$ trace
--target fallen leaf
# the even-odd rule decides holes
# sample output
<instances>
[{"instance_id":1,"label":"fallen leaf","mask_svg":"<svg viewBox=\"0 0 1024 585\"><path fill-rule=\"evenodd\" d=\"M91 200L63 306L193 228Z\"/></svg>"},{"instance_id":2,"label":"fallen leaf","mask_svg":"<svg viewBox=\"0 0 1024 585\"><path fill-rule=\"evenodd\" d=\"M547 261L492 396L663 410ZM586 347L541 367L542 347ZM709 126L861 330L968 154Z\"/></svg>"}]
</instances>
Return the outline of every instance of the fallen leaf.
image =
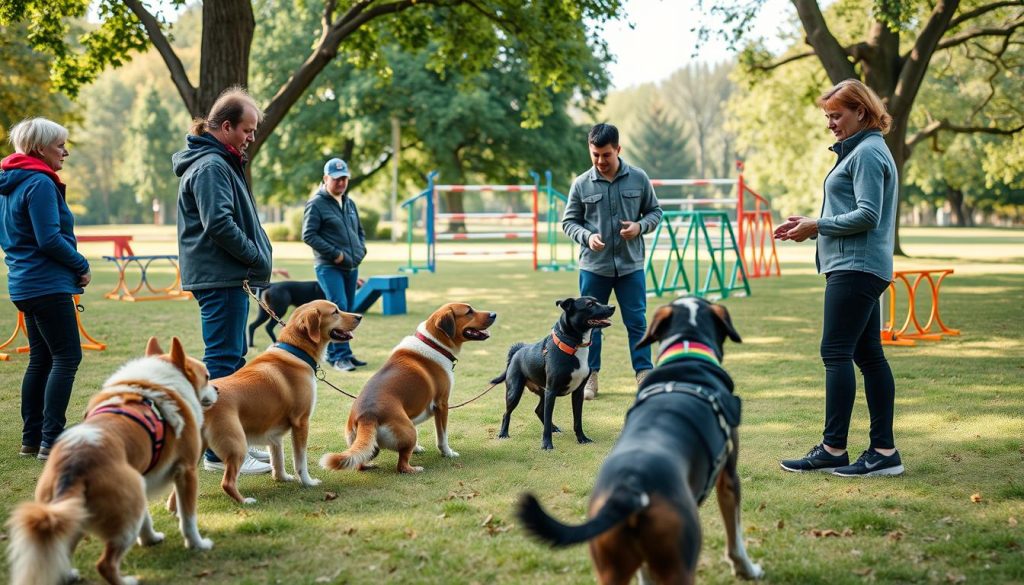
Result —
<instances>
[{"instance_id":1,"label":"fallen leaf","mask_svg":"<svg viewBox=\"0 0 1024 585\"><path fill-rule=\"evenodd\" d=\"M853 536L854 533L852 529L848 527L845 527L840 536L847 537Z\"/></svg>"},{"instance_id":2,"label":"fallen leaf","mask_svg":"<svg viewBox=\"0 0 1024 585\"><path fill-rule=\"evenodd\" d=\"M356 527L352 526L346 528L342 530L342 533L346 535L352 535L356 533L358 529Z\"/></svg>"},{"instance_id":3,"label":"fallen leaf","mask_svg":"<svg viewBox=\"0 0 1024 585\"><path fill-rule=\"evenodd\" d=\"M813 529L809 531L809 535L816 538L839 537L840 533L835 530L831 529Z\"/></svg>"},{"instance_id":4,"label":"fallen leaf","mask_svg":"<svg viewBox=\"0 0 1024 585\"><path fill-rule=\"evenodd\" d=\"M873 568L869 567L865 567L863 568L853 569L852 572L856 575L863 577L869 577L873 575Z\"/></svg>"},{"instance_id":5,"label":"fallen leaf","mask_svg":"<svg viewBox=\"0 0 1024 585\"><path fill-rule=\"evenodd\" d=\"M966 582L966 576L962 574L956 574L949 571L946 575L946 581L949 583L962 583Z\"/></svg>"},{"instance_id":6,"label":"fallen leaf","mask_svg":"<svg viewBox=\"0 0 1024 585\"><path fill-rule=\"evenodd\" d=\"M765 510L767 506L765 502L761 502L757 508L756 509L757 511L761 511Z\"/></svg>"},{"instance_id":7,"label":"fallen leaf","mask_svg":"<svg viewBox=\"0 0 1024 585\"><path fill-rule=\"evenodd\" d=\"M1014 517L1009 517L1008 520L1008 525L1011 527L1017 527L1018 525L1018 520Z\"/></svg>"},{"instance_id":8,"label":"fallen leaf","mask_svg":"<svg viewBox=\"0 0 1024 585\"><path fill-rule=\"evenodd\" d=\"M982 497L980 493L975 493L970 496L970 498L971 502L975 503L979 503L982 501Z\"/></svg>"},{"instance_id":9,"label":"fallen leaf","mask_svg":"<svg viewBox=\"0 0 1024 585\"><path fill-rule=\"evenodd\" d=\"M329 583L334 581L341 573L341 569L339 568L332 575L328 576L326 575L317 577L314 581L316 583Z\"/></svg>"},{"instance_id":10,"label":"fallen leaf","mask_svg":"<svg viewBox=\"0 0 1024 585\"><path fill-rule=\"evenodd\" d=\"M486 526L492 522L493 518L493 514L488 514L485 518L481 524L481 526Z\"/></svg>"},{"instance_id":11,"label":"fallen leaf","mask_svg":"<svg viewBox=\"0 0 1024 585\"><path fill-rule=\"evenodd\" d=\"M861 550L857 549L851 549L850 551L850 555L855 557L859 557L863 554Z\"/></svg>"},{"instance_id":12,"label":"fallen leaf","mask_svg":"<svg viewBox=\"0 0 1024 585\"><path fill-rule=\"evenodd\" d=\"M439 519L446 519L448 518L448 514L447 512L443 512L436 517Z\"/></svg>"},{"instance_id":13,"label":"fallen leaf","mask_svg":"<svg viewBox=\"0 0 1024 585\"><path fill-rule=\"evenodd\" d=\"M785 526L785 521L781 519L777 521L776 526L777 530L782 530Z\"/></svg>"},{"instance_id":14,"label":"fallen leaf","mask_svg":"<svg viewBox=\"0 0 1024 585\"><path fill-rule=\"evenodd\" d=\"M415 539L417 538L417 534L414 530L410 528L406 528L405 531L406 536L411 539Z\"/></svg>"},{"instance_id":15,"label":"fallen leaf","mask_svg":"<svg viewBox=\"0 0 1024 585\"><path fill-rule=\"evenodd\" d=\"M327 501L332 501L338 498L338 494L335 492L330 491L326 491L324 494L324 500Z\"/></svg>"},{"instance_id":16,"label":"fallen leaf","mask_svg":"<svg viewBox=\"0 0 1024 585\"><path fill-rule=\"evenodd\" d=\"M566 494L571 493L571 489L570 486L563 484L561 487L561 491Z\"/></svg>"},{"instance_id":17,"label":"fallen leaf","mask_svg":"<svg viewBox=\"0 0 1024 585\"><path fill-rule=\"evenodd\" d=\"M446 500L462 499L468 501L474 498L479 495L479 492L471 489L465 489L467 490L454 491L450 491L447 496Z\"/></svg>"},{"instance_id":18,"label":"fallen leaf","mask_svg":"<svg viewBox=\"0 0 1024 585\"><path fill-rule=\"evenodd\" d=\"M195 578L204 578L209 576L213 574L213 570L209 569L206 569L194 575Z\"/></svg>"},{"instance_id":19,"label":"fallen leaf","mask_svg":"<svg viewBox=\"0 0 1024 585\"><path fill-rule=\"evenodd\" d=\"M898 541L903 539L904 535L903 531L894 530L889 532L886 536L887 539L891 541Z\"/></svg>"}]
</instances>

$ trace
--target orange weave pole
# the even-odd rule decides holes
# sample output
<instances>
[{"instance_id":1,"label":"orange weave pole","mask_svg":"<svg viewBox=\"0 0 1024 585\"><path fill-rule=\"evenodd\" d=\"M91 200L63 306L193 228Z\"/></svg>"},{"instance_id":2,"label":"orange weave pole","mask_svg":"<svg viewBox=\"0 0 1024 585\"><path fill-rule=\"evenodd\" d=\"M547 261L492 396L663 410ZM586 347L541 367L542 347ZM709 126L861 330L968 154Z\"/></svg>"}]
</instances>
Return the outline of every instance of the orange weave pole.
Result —
<instances>
[{"instance_id":1,"label":"orange weave pole","mask_svg":"<svg viewBox=\"0 0 1024 585\"><path fill-rule=\"evenodd\" d=\"M93 338L85 329L81 319L81 312L76 310L76 320L80 335L87 341L81 343L81 348L90 350L101 351L106 349L107 345ZM16 326L13 332L7 340L0 344L0 351L14 343L20 334L24 334L27 339L27 330L23 313L19 311ZM30 349L29 345L28 344L15 348L16 353L28 353ZM10 357L5 353L0 353L0 361L7 361ZM76 307L80 306L78 294L73 296Z\"/></svg>"},{"instance_id":2,"label":"orange weave pole","mask_svg":"<svg viewBox=\"0 0 1024 585\"><path fill-rule=\"evenodd\" d=\"M960 335L960 330L949 328L941 319L939 302L941 282L949 275L954 273L953 269L895 271L889 287L889 319L883 328L881 335L883 344L888 345L910 346L915 345L915 340L938 341L946 335ZM931 299L931 309L926 323L922 325L918 319L916 310L918 289L923 282L928 282ZM907 296L907 316L899 329L895 329L896 311L897 282L903 283ZM938 329L933 331L933 324ZM912 283L909 277L913 277Z\"/></svg>"},{"instance_id":3,"label":"orange weave pole","mask_svg":"<svg viewBox=\"0 0 1024 585\"><path fill-rule=\"evenodd\" d=\"M737 182L737 229L739 253L744 266L746 277L755 278L781 275L781 271L773 234L774 230L768 200L753 190L745 183L741 163L737 160L737 167L740 172ZM753 199L753 209L749 210L745 207L747 199Z\"/></svg>"}]
</instances>

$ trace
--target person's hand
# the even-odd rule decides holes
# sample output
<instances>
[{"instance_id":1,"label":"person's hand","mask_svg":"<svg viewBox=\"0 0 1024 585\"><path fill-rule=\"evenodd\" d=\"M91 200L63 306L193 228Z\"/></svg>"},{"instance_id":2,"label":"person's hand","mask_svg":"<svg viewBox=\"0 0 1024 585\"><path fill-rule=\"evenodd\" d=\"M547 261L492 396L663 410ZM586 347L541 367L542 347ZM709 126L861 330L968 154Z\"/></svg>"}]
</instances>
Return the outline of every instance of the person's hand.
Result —
<instances>
[{"instance_id":1,"label":"person's hand","mask_svg":"<svg viewBox=\"0 0 1024 585\"><path fill-rule=\"evenodd\" d=\"M90 284L92 276L91 275L91 270L79 276L79 285L83 287L87 286Z\"/></svg>"},{"instance_id":2,"label":"person's hand","mask_svg":"<svg viewBox=\"0 0 1024 585\"><path fill-rule=\"evenodd\" d=\"M777 227L774 233L774 237L783 241L790 240L797 242L801 242L813 236L817 235L817 220L803 216L789 216L786 222Z\"/></svg>"},{"instance_id":3,"label":"person's hand","mask_svg":"<svg viewBox=\"0 0 1024 585\"><path fill-rule=\"evenodd\" d=\"M276 274L286 279L290 279L290 273L285 269L277 268L279 269L274 269L272 270L272 274Z\"/></svg>"},{"instance_id":4,"label":"person's hand","mask_svg":"<svg viewBox=\"0 0 1024 585\"><path fill-rule=\"evenodd\" d=\"M589 237L588 242L588 246L592 251L599 252L605 248L605 245L599 233L594 233Z\"/></svg>"},{"instance_id":5,"label":"person's hand","mask_svg":"<svg viewBox=\"0 0 1024 585\"><path fill-rule=\"evenodd\" d=\"M337 264L341 264L344 260L345 256L343 252L340 252L338 256L334 259L334 263Z\"/></svg>"},{"instance_id":6,"label":"person's hand","mask_svg":"<svg viewBox=\"0 0 1024 585\"><path fill-rule=\"evenodd\" d=\"M361 287L365 285L365 279L361 278L357 278L357 287Z\"/></svg>"},{"instance_id":7,"label":"person's hand","mask_svg":"<svg viewBox=\"0 0 1024 585\"><path fill-rule=\"evenodd\" d=\"M641 225L637 222L623 220L620 221L622 228L619 233L624 240L632 240L641 234Z\"/></svg>"}]
</instances>

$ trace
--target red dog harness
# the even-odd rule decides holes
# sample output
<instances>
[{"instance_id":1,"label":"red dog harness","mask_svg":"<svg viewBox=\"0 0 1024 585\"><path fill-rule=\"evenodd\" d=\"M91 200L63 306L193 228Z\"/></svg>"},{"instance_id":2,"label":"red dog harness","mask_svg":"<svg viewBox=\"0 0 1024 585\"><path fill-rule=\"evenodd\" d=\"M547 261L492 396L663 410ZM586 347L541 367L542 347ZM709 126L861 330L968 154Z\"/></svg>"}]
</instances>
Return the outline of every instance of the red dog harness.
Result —
<instances>
[{"instance_id":1,"label":"red dog harness","mask_svg":"<svg viewBox=\"0 0 1024 585\"><path fill-rule=\"evenodd\" d=\"M158 461L165 443L166 423L162 415L149 398L142 398L141 402L131 403L140 407L142 411L117 405L108 405L100 407L87 414L85 421L99 414L115 414L127 417L141 426L149 435L151 442L151 460L149 465L142 474L145 475L154 468Z\"/></svg>"}]
</instances>

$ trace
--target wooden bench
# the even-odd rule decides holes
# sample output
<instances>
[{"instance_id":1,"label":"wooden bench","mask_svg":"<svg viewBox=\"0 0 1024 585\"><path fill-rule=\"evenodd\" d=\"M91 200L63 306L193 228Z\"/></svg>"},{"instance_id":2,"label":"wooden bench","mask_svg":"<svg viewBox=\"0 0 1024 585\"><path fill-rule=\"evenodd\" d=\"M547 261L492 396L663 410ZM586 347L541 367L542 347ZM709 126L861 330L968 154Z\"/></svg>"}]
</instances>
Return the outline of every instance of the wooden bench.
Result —
<instances>
[{"instance_id":1,"label":"wooden bench","mask_svg":"<svg viewBox=\"0 0 1024 585\"><path fill-rule=\"evenodd\" d=\"M132 236L128 235L76 235L76 238L79 243L102 242L113 242L114 250L113 256L118 257L135 256L134 252L131 247Z\"/></svg>"},{"instance_id":2,"label":"wooden bench","mask_svg":"<svg viewBox=\"0 0 1024 585\"><path fill-rule=\"evenodd\" d=\"M406 298L405 291L408 287L408 276L394 275L392 276L374 276L365 281L364 285L357 290L351 311L357 313L365 313L377 299L383 297L383 315L401 315L407 313Z\"/></svg>"}]
</instances>

